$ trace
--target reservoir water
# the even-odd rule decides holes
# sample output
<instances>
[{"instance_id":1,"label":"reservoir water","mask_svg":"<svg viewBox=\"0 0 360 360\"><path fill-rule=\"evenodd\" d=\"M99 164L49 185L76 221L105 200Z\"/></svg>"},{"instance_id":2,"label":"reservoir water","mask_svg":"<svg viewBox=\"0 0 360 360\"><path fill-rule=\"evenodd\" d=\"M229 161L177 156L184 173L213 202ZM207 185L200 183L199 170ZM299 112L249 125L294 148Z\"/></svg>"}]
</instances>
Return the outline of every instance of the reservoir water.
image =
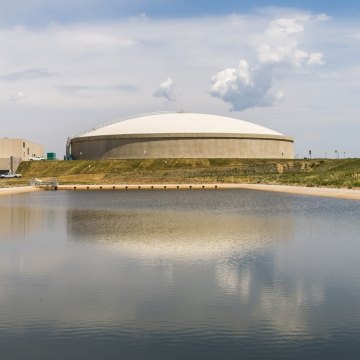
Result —
<instances>
[{"instance_id":1,"label":"reservoir water","mask_svg":"<svg viewBox=\"0 0 360 360\"><path fill-rule=\"evenodd\" d=\"M145 191L38 192L0 198L0 360L87 359L359 359L360 352L360 202L246 190L173 190Z\"/></svg>"}]
</instances>

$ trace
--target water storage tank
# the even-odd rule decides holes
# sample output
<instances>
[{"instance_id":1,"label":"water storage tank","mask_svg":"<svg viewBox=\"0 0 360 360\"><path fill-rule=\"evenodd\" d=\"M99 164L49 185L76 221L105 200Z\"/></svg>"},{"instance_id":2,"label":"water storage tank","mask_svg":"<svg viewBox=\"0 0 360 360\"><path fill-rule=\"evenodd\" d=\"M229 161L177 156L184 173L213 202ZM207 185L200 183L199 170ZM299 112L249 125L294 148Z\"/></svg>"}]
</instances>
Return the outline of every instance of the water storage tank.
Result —
<instances>
[{"instance_id":1,"label":"water storage tank","mask_svg":"<svg viewBox=\"0 0 360 360\"><path fill-rule=\"evenodd\" d=\"M72 159L102 159L167 158L294 158L293 139L273 130L245 121L233 118L206 114L182 113L163 113L147 114L119 120L84 133L69 140L70 155Z\"/></svg>"}]
</instances>

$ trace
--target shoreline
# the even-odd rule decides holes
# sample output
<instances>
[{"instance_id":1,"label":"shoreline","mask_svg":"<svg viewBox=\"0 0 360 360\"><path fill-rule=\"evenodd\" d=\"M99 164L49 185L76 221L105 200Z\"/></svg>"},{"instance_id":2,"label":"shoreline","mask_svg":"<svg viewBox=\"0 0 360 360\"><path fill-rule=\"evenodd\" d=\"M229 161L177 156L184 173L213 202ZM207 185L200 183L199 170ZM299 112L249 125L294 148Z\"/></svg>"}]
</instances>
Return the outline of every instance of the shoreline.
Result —
<instances>
[{"instance_id":1,"label":"shoreline","mask_svg":"<svg viewBox=\"0 0 360 360\"><path fill-rule=\"evenodd\" d=\"M23 193L38 191L42 190L41 189L31 186L20 186L18 187L14 187L0 188L0 196L5 195L11 195Z\"/></svg>"},{"instance_id":2,"label":"shoreline","mask_svg":"<svg viewBox=\"0 0 360 360\"><path fill-rule=\"evenodd\" d=\"M242 184L240 188L252 190L267 191L286 193L301 195L316 196L337 198L353 200L360 200L360 190L356 189L335 188L315 187L294 186L288 185L282 185L248 184Z\"/></svg>"},{"instance_id":3,"label":"shoreline","mask_svg":"<svg viewBox=\"0 0 360 360\"><path fill-rule=\"evenodd\" d=\"M59 185L57 190L70 190L74 191L99 190L124 190L175 190L215 189L213 190L230 189L239 189L265 191L286 193L302 195L340 198L345 199L360 200L360 190L347 189L341 188L331 188L311 187L280 185L250 184L234 184L215 183L211 184L135 184L127 185L123 184L83 185L74 184L64 185Z\"/></svg>"},{"instance_id":4,"label":"shoreline","mask_svg":"<svg viewBox=\"0 0 360 360\"><path fill-rule=\"evenodd\" d=\"M212 184L134 184L128 185L124 184L82 185L76 184L62 185L58 185L57 190L85 191L98 190L112 191L119 190L125 191L128 190L185 190L208 189L220 190L223 189L241 189L248 190L267 191L285 193L300 195L328 197L355 200L360 200L360 189L329 188L296 186L284 185L249 184L234 184L214 183ZM34 186L26 186L22 187L18 187L0 188L0 195L11 195L30 192L45 190Z\"/></svg>"}]
</instances>

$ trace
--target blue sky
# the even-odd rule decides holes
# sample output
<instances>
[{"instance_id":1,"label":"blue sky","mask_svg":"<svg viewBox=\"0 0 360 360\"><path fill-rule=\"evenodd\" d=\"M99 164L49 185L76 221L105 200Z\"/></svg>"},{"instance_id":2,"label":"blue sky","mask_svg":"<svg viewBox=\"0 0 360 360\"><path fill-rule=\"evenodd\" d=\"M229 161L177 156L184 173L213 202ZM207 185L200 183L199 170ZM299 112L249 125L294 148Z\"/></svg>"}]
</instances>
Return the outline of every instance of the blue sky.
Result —
<instances>
[{"instance_id":1,"label":"blue sky","mask_svg":"<svg viewBox=\"0 0 360 360\"><path fill-rule=\"evenodd\" d=\"M0 25L20 24L30 26L42 26L54 21L62 22L93 21L106 21L124 18L135 14L144 12L150 16L157 17L176 17L214 15L253 11L258 8L267 7L282 7L295 8L319 12L325 12L332 16L360 15L360 2L355 0L340 1L318 0L275 0L271 1L265 0L220 0L216 1L204 0L137 0L133 1L123 0L77 0L73 1L65 0L54 0L50 1L42 0L19 0L5 1L0 1L2 12Z\"/></svg>"},{"instance_id":2,"label":"blue sky","mask_svg":"<svg viewBox=\"0 0 360 360\"><path fill-rule=\"evenodd\" d=\"M2 119L0 136L23 137L45 144L46 150L63 154L67 136L79 133L105 122L124 116L145 112L181 110L224 115L254 122L294 137L298 157L307 156L309 149L316 156L334 157L335 149L347 156L360 156L358 137L360 130L358 97L360 93L360 3L356 1L239 1L141 0L137 1L75 0L0 0L0 114Z\"/></svg>"}]
</instances>

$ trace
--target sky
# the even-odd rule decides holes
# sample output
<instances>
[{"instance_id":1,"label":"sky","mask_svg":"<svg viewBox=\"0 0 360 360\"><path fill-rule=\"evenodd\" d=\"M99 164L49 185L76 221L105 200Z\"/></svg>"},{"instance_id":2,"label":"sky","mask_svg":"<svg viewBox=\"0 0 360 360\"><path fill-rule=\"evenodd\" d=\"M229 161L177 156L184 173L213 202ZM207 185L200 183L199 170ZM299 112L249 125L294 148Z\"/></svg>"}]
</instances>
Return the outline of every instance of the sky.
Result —
<instances>
[{"instance_id":1,"label":"sky","mask_svg":"<svg viewBox=\"0 0 360 360\"><path fill-rule=\"evenodd\" d=\"M229 0L218 1L188 0L91 0L16 0L8 1L0 0L0 137L24 138L44 145L46 152L56 152L59 158L63 158L67 138L125 116L158 111L180 111L216 114L250 121L295 138L295 155L299 158L308 157L310 149L313 157L360 157L359 135L360 131L359 111L360 107L360 1Z\"/></svg>"}]
</instances>

